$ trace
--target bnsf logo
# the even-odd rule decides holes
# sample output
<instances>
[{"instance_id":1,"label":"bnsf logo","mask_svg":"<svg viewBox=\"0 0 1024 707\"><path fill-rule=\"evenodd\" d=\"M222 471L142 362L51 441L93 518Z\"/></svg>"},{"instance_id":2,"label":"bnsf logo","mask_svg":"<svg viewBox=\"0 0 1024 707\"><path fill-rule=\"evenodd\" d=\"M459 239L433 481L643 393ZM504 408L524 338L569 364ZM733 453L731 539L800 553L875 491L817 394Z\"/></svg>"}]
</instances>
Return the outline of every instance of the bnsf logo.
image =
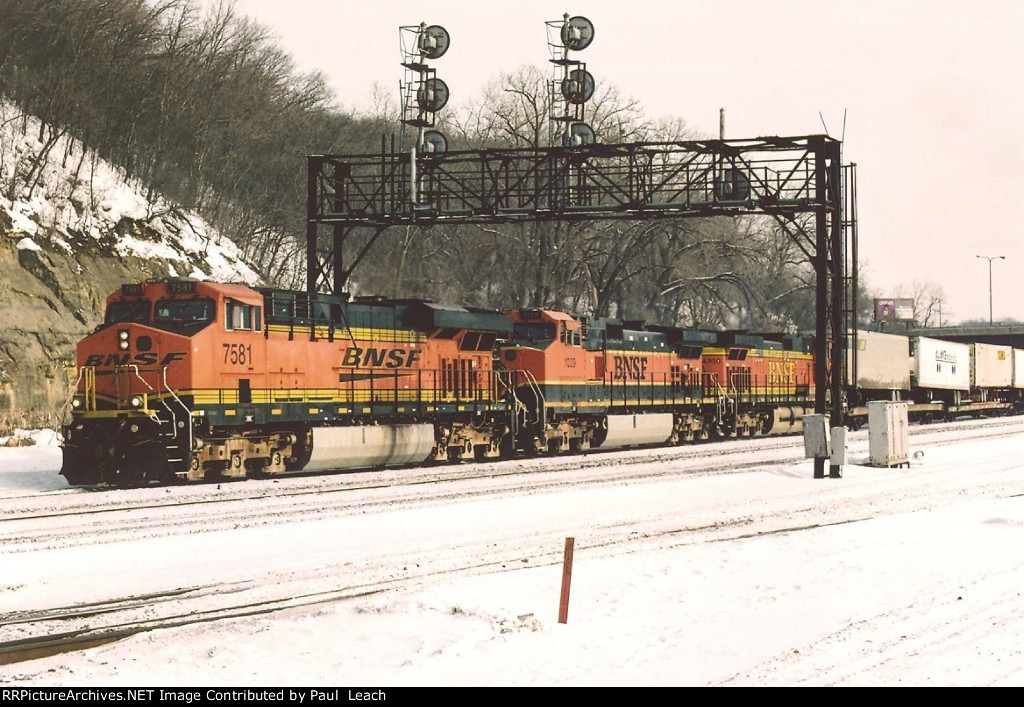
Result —
<instances>
[{"instance_id":1,"label":"bnsf logo","mask_svg":"<svg viewBox=\"0 0 1024 707\"><path fill-rule=\"evenodd\" d=\"M151 366L157 364L165 366L177 360L183 360L188 352L172 352L165 354L161 360L157 352L132 353L95 354L89 355L84 362L84 366L103 368L118 366L125 366L130 364Z\"/></svg>"},{"instance_id":2,"label":"bnsf logo","mask_svg":"<svg viewBox=\"0 0 1024 707\"><path fill-rule=\"evenodd\" d=\"M369 347L364 349L359 347L351 347L346 350L342 363L342 367L379 367L394 369L406 367L412 367L422 354L420 350L407 350L400 348L389 349Z\"/></svg>"},{"instance_id":3,"label":"bnsf logo","mask_svg":"<svg viewBox=\"0 0 1024 707\"><path fill-rule=\"evenodd\" d=\"M613 357L613 380L646 380L646 371L648 363L647 357L637 356L623 356L617 355Z\"/></svg>"},{"instance_id":4,"label":"bnsf logo","mask_svg":"<svg viewBox=\"0 0 1024 707\"><path fill-rule=\"evenodd\" d=\"M796 366L795 362L769 362L768 385L789 384L794 384L796 381Z\"/></svg>"}]
</instances>

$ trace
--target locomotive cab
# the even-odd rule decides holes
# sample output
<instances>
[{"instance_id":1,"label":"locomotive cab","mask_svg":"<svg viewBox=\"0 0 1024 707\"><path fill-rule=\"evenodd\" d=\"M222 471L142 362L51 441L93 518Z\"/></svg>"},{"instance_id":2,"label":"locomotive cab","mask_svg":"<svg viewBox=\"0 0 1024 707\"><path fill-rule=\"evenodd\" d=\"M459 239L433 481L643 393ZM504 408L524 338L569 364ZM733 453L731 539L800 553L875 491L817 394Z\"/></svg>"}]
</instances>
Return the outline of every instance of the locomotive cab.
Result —
<instances>
[{"instance_id":1,"label":"locomotive cab","mask_svg":"<svg viewBox=\"0 0 1024 707\"><path fill-rule=\"evenodd\" d=\"M587 395L585 382L597 378L600 365L599 358L592 349L584 346L585 333L583 323L565 313L549 310L522 309L505 311L513 320L512 339L499 344L496 353L500 365L513 374L513 384L520 393L520 398L529 401L535 408L541 405L541 397L553 402L579 405L589 402L592 396ZM566 385L546 391L538 387L548 381L563 381Z\"/></svg>"},{"instance_id":2,"label":"locomotive cab","mask_svg":"<svg viewBox=\"0 0 1024 707\"><path fill-rule=\"evenodd\" d=\"M71 419L64 429L62 473L72 485L97 484L136 485L154 481L170 481L188 472L194 444L193 425L197 390L221 389L222 381L216 379L217 355L251 364L260 348L252 340L260 341L259 299L246 287L174 280L170 281L126 284L108 298L104 322L78 344L76 389L71 402ZM236 336L219 351L208 344L227 329Z\"/></svg>"},{"instance_id":3,"label":"locomotive cab","mask_svg":"<svg viewBox=\"0 0 1024 707\"><path fill-rule=\"evenodd\" d=\"M516 402L525 410L520 427L528 432L522 436L527 452L569 450L663 443L673 435L673 386L680 369L664 334L642 329L638 323L627 326L615 319L576 319L565 313L546 310L518 310L510 312L514 322L514 339L499 349L501 366L514 373Z\"/></svg>"}]
</instances>

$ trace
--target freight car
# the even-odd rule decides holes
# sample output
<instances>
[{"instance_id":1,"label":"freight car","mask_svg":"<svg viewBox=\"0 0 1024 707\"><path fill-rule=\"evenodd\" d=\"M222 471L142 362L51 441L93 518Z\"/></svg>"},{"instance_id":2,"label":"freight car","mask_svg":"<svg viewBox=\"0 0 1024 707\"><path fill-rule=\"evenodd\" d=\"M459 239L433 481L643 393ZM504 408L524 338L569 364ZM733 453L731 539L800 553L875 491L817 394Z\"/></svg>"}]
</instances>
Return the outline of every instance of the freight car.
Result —
<instances>
[{"instance_id":1,"label":"freight car","mask_svg":"<svg viewBox=\"0 0 1024 707\"><path fill-rule=\"evenodd\" d=\"M815 391L809 341L790 336L701 331L535 309L492 311L410 300L347 297L193 281L170 281L126 284L108 298L104 323L79 343L70 421L63 429L63 475L71 485L125 486L492 458L629 446L675 444L714 438L800 432L803 415L813 410ZM919 416L1003 412L1020 400L1022 373L1012 368L1018 352L861 332L857 340L858 378L848 382L849 419L853 425L869 399L907 399Z\"/></svg>"},{"instance_id":2,"label":"freight car","mask_svg":"<svg viewBox=\"0 0 1024 707\"><path fill-rule=\"evenodd\" d=\"M907 400L909 419L921 422L965 416L1019 412L1024 410L1024 350L984 343L961 343L920 336L911 337L895 334L860 331L855 346L850 346L856 362L848 371L845 382L848 391L848 422L855 427L864 422L867 415L866 403L875 400Z\"/></svg>"}]
</instances>

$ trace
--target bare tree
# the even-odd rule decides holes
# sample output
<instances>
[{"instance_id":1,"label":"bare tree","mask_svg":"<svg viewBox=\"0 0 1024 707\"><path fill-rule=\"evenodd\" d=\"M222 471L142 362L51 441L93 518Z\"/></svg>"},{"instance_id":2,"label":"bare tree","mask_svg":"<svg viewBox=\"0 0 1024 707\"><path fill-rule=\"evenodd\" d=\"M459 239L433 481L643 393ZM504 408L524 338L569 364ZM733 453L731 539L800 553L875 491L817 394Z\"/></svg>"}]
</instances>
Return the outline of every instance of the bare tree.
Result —
<instances>
[{"instance_id":1,"label":"bare tree","mask_svg":"<svg viewBox=\"0 0 1024 707\"><path fill-rule=\"evenodd\" d=\"M897 287L895 293L895 297L913 299L913 307L914 321L922 327L941 326L942 316L949 317L951 313L947 310L943 315L942 306L945 296L941 286L933 282L915 280L909 285L901 285Z\"/></svg>"}]
</instances>

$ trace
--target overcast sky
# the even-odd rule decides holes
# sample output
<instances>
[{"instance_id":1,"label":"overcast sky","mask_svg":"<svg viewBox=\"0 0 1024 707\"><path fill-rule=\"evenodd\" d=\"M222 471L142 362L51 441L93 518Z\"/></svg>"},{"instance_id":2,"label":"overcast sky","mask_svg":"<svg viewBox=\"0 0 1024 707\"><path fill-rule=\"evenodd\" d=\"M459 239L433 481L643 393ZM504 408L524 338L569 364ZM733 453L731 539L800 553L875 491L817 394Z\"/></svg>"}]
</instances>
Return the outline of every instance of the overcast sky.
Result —
<instances>
[{"instance_id":1,"label":"overcast sky","mask_svg":"<svg viewBox=\"0 0 1024 707\"><path fill-rule=\"evenodd\" d=\"M401 79L400 28L424 23L444 25L452 39L449 51L431 64L450 88L452 109L477 101L488 83L527 64L551 72L546 23L568 14L590 18L595 30L592 45L573 56L584 61L598 84L607 83L642 104L651 118L680 117L703 137L718 137L720 109L725 109L726 138L828 133L844 140L844 161L857 163L857 209L861 266L869 286L885 295L908 294L914 281L940 285L945 292L944 321L989 318L989 261L976 256L1006 256L993 262L993 316L1024 320L1024 289L1018 284L1024 257L1021 196L1024 191L1024 56L1024 3L1002 0L955 1L951 0L793 0L712 2L577 0L571 7L534 0L507 3L443 0L432 4L407 0L234 0L237 10L269 28L300 71L323 71L343 108L370 111L374 88L397 95Z\"/></svg>"}]
</instances>

